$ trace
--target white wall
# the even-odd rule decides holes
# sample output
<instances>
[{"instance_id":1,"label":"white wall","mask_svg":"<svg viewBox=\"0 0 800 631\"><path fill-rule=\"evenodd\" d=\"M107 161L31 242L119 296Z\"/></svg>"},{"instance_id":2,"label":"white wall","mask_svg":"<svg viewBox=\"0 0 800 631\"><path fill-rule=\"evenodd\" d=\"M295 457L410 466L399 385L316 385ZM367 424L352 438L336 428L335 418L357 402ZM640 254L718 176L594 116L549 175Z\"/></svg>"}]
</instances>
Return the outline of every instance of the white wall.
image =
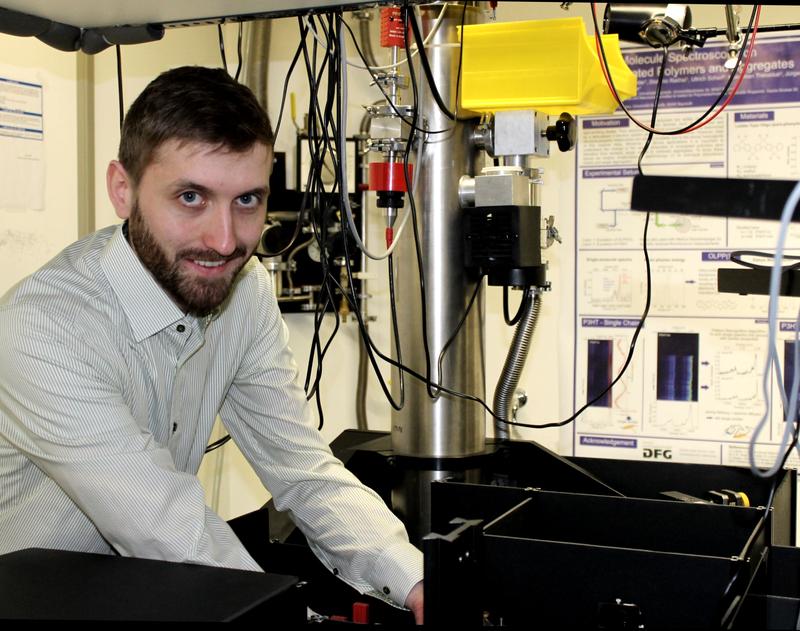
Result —
<instances>
[{"instance_id":1,"label":"white wall","mask_svg":"<svg viewBox=\"0 0 800 631\"><path fill-rule=\"evenodd\" d=\"M32 203L31 207L4 207L0 203L0 295L22 278L36 269L78 237L78 185L77 168L78 152L77 123L78 59L76 55L59 52L32 38L22 38L0 35L0 77L43 85L43 146L39 147L39 141L21 141L43 150L44 163L43 178L39 184L32 184L44 203ZM13 160L8 142L17 142L0 135L0 151L4 151L3 160Z\"/></svg>"}]
</instances>

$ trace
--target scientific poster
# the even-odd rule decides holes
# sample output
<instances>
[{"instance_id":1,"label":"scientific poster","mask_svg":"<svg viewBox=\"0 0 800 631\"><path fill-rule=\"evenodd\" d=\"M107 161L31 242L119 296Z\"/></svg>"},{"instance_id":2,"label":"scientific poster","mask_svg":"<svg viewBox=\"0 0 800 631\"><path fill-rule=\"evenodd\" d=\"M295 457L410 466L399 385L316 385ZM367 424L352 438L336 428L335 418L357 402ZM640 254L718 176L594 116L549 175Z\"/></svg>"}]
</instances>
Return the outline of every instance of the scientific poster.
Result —
<instances>
[{"instance_id":1,"label":"scientific poster","mask_svg":"<svg viewBox=\"0 0 800 631\"><path fill-rule=\"evenodd\" d=\"M0 76L0 209L11 210L44 210L44 163L43 86L37 83Z\"/></svg>"},{"instance_id":2,"label":"scientific poster","mask_svg":"<svg viewBox=\"0 0 800 631\"><path fill-rule=\"evenodd\" d=\"M576 302L574 410L599 397L572 426L574 455L626 459L646 459L747 466L749 440L766 410L762 385L767 345L767 296L720 293L717 289L717 269L734 266L729 257L736 250L774 251L779 222L651 213L647 239L652 278L652 305L625 375L604 395L603 390L621 370L645 304L646 278L643 248L645 213L630 210L631 183L647 134L620 112L611 116L580 117L576 159ZM795 37L759 37L746 77L731 104L713 121L691 133L655 137L643 161L644 174L800 180L800 41ZM713 104L727 80L727 46L710 44L686 56L678 50L669 53L656 128L675 129L693 122ZM639 95L626 103L638 119L649 124L662 52L638 48L625 51L626 61L639 78ZM755 450L761 467L773 464L784 426L777 381L771 376L767 383L775 403ZM785 381L792 376L794 330L800 299L783 297L780 303L779 353ZM786 254L800 254L800 222L790 226Z\"/></svg>"}]
</instances>

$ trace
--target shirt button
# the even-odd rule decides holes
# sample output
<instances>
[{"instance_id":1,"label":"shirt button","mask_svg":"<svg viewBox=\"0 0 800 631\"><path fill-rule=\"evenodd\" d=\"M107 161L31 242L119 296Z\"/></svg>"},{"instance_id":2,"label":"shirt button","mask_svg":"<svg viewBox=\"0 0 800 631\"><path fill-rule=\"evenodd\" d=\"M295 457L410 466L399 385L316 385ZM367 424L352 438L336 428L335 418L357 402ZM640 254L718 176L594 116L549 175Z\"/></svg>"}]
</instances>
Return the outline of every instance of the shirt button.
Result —
<instances>
[{"instance_id":1,"label":"shirt button","mask_svg":"<svg viewBox=\"0 0 800 631\"><path fill-rule=\"evenodd\" d=\"M181 333L184 332L186 327L182 324L178 324L180 325L177 325L176 330Z\"/></svg>"},{"instance_id":2,"label":"shirt button","mask_svg":"<svg viewBox=\"0 0 800 631\"><path fill-rule=\"evenodd\" d=\"M390 593L390 589L386 586L384 586L383 589L384 594L389 595Z\"/></svg>"}]
</instances>

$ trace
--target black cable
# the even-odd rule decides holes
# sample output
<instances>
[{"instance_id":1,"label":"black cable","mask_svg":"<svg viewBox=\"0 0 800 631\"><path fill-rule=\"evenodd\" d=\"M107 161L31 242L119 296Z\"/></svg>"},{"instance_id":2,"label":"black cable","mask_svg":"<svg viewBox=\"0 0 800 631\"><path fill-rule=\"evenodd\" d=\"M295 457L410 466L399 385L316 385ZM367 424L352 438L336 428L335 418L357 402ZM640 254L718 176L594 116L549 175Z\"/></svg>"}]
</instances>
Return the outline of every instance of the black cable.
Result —
<instances>
[{"instance_id":1,"label":"black cable","mask_svg":"<svg viewBox=\"0 0 800 631\"><path fill-rule=\"evenodd\" d=\"M403 408L405 400L405 381L402 372L399 376L399 401L394 400L379 368L372 352L373 344L362 315L358 298L354 292L355 283L354 283L344 222L342 221L342 229L344 251L345 267L352 296L348 294L345 296L351 306L351 311L355 314L359 324L359 331L364 342L368 357L384 393L391 406L398 411ZM388 258L388 272L390 305L395 348L398 359L402 364L402 352L399 331L394 284L394 260L391 254ZM340 189L341 204L346 203ZM341 25L347 25L342 20ZM343 291L340 284L339 289ZM340 177L344 176L340 172Z\"/></svg>"},{"instance_id":2,"label":"black cable","mask_svg":"<svg viewBox=\"0 0 800 631\"><path fill-rule=\"evenodd\" d=\"M416 136L416 125L419 114L419 98L416 74L413 68L413 64L408 65L413 97L413 124L410 128L404 154L404 166L403 173L410 207L420 287L421 316L423 348L425 357L427 390L429 397L433 398L437 396L431 388L431 357L428 333L426 285L416 207L409 171L410 152ZM404 23L408 23L408 3L400 10ZM411 56L407 35L404 40L406 55ZM413 15L410 21L415 22Z\"/></svg>"},{"instance_id":3,"label":"black cable","mask_svg":"<svg viewBox=\"0 0 800 631\"><path fill-rule=\"evenodd\" d=\"M387 400L393 408L398 411L402 409L404 404L404 387L401 391L401 401L395 402L374 357L373 349L377 351L377 348L372 340L360 309L358 298L354 295L345 294L345 298L348 300L351 310L356 316L359 326L360 335L364 341L368 358L372 366L376 376ZM344 240L345 263L351 288L353 287L352 278L352 271L350 261L350 255L347 246L347 239ZM396 312L393 310L393 330L398 331L397 325ZM396 332L395 342L398 347L400 346L399 337ZM344 291L340 284L334 280L341 291ZM390 279L391 284L390 289L393 285L393 279ZM392 300L392 308L396 302Z\"/></svg>"},{"instance_id":4,"label":"black cable","mask_svg":"<svg viewBox=\"0 0 800 631\"><path fill-rule=\"evenodd\" d=\"M228 71L226 56L224 38L222 27L222 24L217 24L219 46L222 64L223 67L226 72Z\"/></svg>"},{"instance_id":5,"label":"black cable","mask_svg":"<svg viewBox=\"0 0 800 631\"><path fill-rule=\"evenodd\" d=\"M642 315L632 336L627 357L621 369L615 378L610 382L608 386L571 416L563 421L543 424L525 424L504 420L511 425L518 425L526 427L541 428L561 427L573 421L588 408L605 396L622 377L631 363L635 349L637 341L649 312L652 296L652 285L651 266L647 244L647 238L649 225L650 213L646 212L643 236L643 254L645 259L646 273L646 298L645 305ZM655 125L668 55L668 50L665 46L658 79L651 118L651 127ZM643 175L641 166L643 158L650 146L654 134L650 132L641 151L637 162L639 173Z\"/></svg>"},{"instance_id":6,"label":"black cable","mask_svg":"<svg viewBox=\"0 0 800 631\"><path fill-rule=\"evenodd\" d=\"M443 372L443 360L452 343L454 342L461 330L483 285L483 275L481 275L476 282L475 288L461 317L459 322L455 328L452 334L443 347L439 354L437 362L437 381L441 381ZM435 398L438 399L438 391ZM399 373L402 375L402 371Z\"/></svg>"},{"instance_id":7,"label":"black cable","mask_svg":"<svg viewBox=\"0 0 800 631\"><path fill-rule=\"evenodd\" d=\"M460 30L459 55L459 60L456 78L455 101L454 114L458 120L458 113L460 89L462 70L465 33L465 21L467 5L467 1L464 1L462 7L462 12Z\"/></svg>"},{"instance_id":8,"label":"black cable","mask_svg":"<svg viewBox=\"0 0 800 631\"><path fill-rule=\"evenodd\" d=\"M324 109L318 106L317 91L318 79L311 79L311 89L315 102L310 105L309 134L312 163L309 181L318 193L323 188L319 167L323 164L326 151L330 150L336 171L341 181L343 174L340 169L345 163L334 157L346 150L346 146L330 147L329 137L338 139L337 145L342 141L337 129L337 124L331 116L334 103L336 104L336 117L340 126L344 118L342 95L335 88L341 84L342 67L339 54L333 38L328 36L325 55L330 57L327 100ZM369 337L354 290L355 286L350 263L349 241L339 219L340 235L345 253L344 264L348 279L349 290L345 290L327 266L327 256L322 259L324 276L321 291L326 298L324 307L316 310L315 330L305 387L308 392L314 352L318 368L325 352L319 352L319 328L328 304L333 305L336 288L349 304L359 323L360 333L365 340L368 356L390 404L397 410L402 408L404 396L404 386L401 382L400 403L394 401L372 353L374 346ZM321 243L321 252L327 252L326 244L327 211L322 211L323 218L318 226L311 218L315 237ZM390 273L390 293L392 300L395 343L399 350L399 337L393 287L393 273ZM326 28L320 25L326 35L332 33L341 22L335 21ZM338 191L340 207L344 204L343 191L335 182L332 192ZM314 77L314 69L306 56L308 76ZM311 389L311 394L318 392L319 369L318 377ZM318 136L317 131L318 118L324 133ZM341 21L341 14L334 15ZM311 28L316 29L316 24L312 23Z\"/></svg>"},{"instance_id":9,"label":"black cable","mask_svg":"<svg viewBox=\"0 0 800 631\"><path fill-rule=\"evenodd\" d=\"M318 366L317 375L312 390L317 407L319 419L318 429L322 429L324 422L324 416L321 398L321 391L320 387L322 375L322 370L324 358L338 331L340 326L340 319L338 311L336 308L335 301L331 294L329 285L325 284L327 296L326 302L322 304L318 310L320 314L317 324L320 326L327 311L327 305L331 304L331 310L334 316L335 325L324 347L318 350L317 365ZM318 328L314 329L318 338Z\"/></svg>"},{"instance_id":10,"label":"black cable","mask_svg":"<svg viewBox=\"0 0 800 631\"><path fill-rule=\"evenodd\" d=\"M324 417L321 400L320 387L324 358L340 326L339 314L335 307L335 302L328 285L323 282L320 286L318 299L315 306L314 319L314 333L310 349L304 388L309 401L313 396L318 410L319 420L318 430L324 425ZM323 274L328 274L327 241L326 219L328 215L324 206L318 209L321 219L319 226L314 212L310 214L312 228L319 243L322 256L320 262ZM329 309L334 313L335 326L324 347L320 336L320 328ZM316 369L313 383L311 383L311 373Z\"/></svg>"},{"instance_id":11,"label":"black cable","mask_svg":"<svg viewBox=\"0 0 800 631\"><path fill-rule=\"evenodd\" d=\"M662 62L659 71L659 76L656 89L650 127L654 127L659 103L666 64L668 57L668 48L664 47L663 51ZM644 175L642 168L642 162L645 155L651 144L655 132L649 132L644 145L637 160L637 166L639 175Z\"/></svg>"},{"instance_id":12,"label":"black cable","mask_svg":"<svg viewBox=\"0 0 800 631\"><path fill-rule=\"evenodd\" d=\"M324 220L321 229L316 224L315 209L324 217L322 198L319 193L319 188L324 189L319 172L319 165L324 158L319 156L317 138L317 126L319 110L315 105L318 95L319 83L316 70L316 56L317 50L316 39L313 44L312 60L309 56L305 36L301 41L309 87L309 112L307 128L309 151L311 161L306 190L310 204L309 223L320 246L323 283L320 288L320 298L315 308L314 325L314 333L309 353L304 389L309 399L316 390L316 382L309 395L312 372L315 360L319 361L321 350L319 331L321 324L319 308L327 309L327 300L324 291L324 282L327 271L327 245L324 238L325 233ZM298 17L303 35L303 19ZM314 27L312 20L304 32ZM319 368L317 378L319 381Z\"/></svg>"},{"instance_id":13,"label":"black cable","mask_svg":"<svg viewBox=\"0 0 800 631\"><path fill-rule=\"evenodd\" d=\"M231 435L227 435L224 437L219 439L214 442L209 444L205 449L204 453L208 453L217 449L221 447L231 440Z\"/></svg>"},{"instance_id":14,"label":"black cable","mask_svg":"<svg viewBox=\"0 0 800 631\"><path fill-rule=\"evenodd\" d=\"M394 338L395 352L399 363L403 364L399 330L399 326L397 314L395 289L394 285L393 256L391 253L387 258L388 262L388 275L389 291L390 307L392 322L392 327ZM400 400L398 405L402 408L405 401L405 385L403 372L399 371L398 378L399 384L399 396Z\"/></svg>"},{"instance_id":15,"label":"black cable","mask_svg":"<svg viewBox=\"0 0 800 631\"><path fill-rule=\"evenodd\" d=\"M324 164L325 155L330 154L332 160L335 164L336 157L334 149L331 143L329 134L325 133L330 125L332 136L337 131L330 117L330 111L333 103L326 103L325 113L319 106L318 93L318 88L326 68L330 71L328 64L330 55L327 50L317 75L316 62L317 38L313 39L313 63L309 60L307 46L303 48L304 57L309 78L313 92L310 96L309 115L309 126L314 132L318 131L316 125L322 123L321 133L318 137L324 148L323 152L319 154L319 147L313 148L311 134L308 139L312 156L315 149L320 165ZM311 29L316 33L316 25L312 16L309 21ZM328 94L335 89L335 84L328 83ZM328 50L332 44L329 37L327 46ZM312 75L317 79L311 80ZM333 81L339 81L335 77ZM338 168L334 166L334 172ZM316 133L313 138L317 138Z\"/></svg>"},{"instance_id":16,"label":"black cable","mask_svg":"<svg viewBox=\"0 0 800 631\"><path fill-rule=\"evenodd\" d=\"M301 200L301 206L298 211L297 218L293 232L289 240L286 245L275 252L262 253L254 251L254 255L260 259L281 256L290 250L296 242L300 234L304 220L307 207L308 197L305 192ZM284 110L289 81L302 51L302 41L301 41L290 64L284 84L282 94L281 102L277 124L273 133L273 137L277 139ZM302 30L302 21L301 23L301 37L306 37Z\"/></svg>"},{"instance_id":17,"label":"black cable","mask_svg":"<svg viewBox=\"0 0 800 631\"><path fill-rule=\"evenodd\" d=\"M312 393L318 392L322 376L322 362L340 326L340 319L338 311L336 308L336 298L335 293L331 291L330 284L324 282L321 288L326 298L325 303L318 303L317 316L315 331L318 335L318 329L321 325L329 305L334 316L335 325L325 345L319 349L317 378L312 388ZM326 260L325 268L326 273L330 274ZM323 225L327 226L327 220L323 218Z\"/></svg>"},{"instance_id":18,"label":"black cable","mask_svg":"<svg viewBox=\"0 0 800 631\"><path fill-rule=\"evenodd\" d=\"M122 130L124 118L124 108L123 87L122 70L121 49L120 45L115 45L116 55L117 80L118 88L118 100L119 118L120 130Z\"/></svg>"},{"instance_id":19,"label":"black cable","mask_svg":"<svg viewBox=\"0 0 800 631\"><path fill-rule=\"evenodd\" d=\"M332 163L332 170L339 174L343 157L339 155L347 147L337 148L338 143L332 143L331 138L338 139L340 127L344 120L343 105L343 96L340 89L342 72L338 42L332 35L341 18L341 13L330 13L323 16L327 23L320 21L319 28L313 17L309 21L309 28L315 32L319 29L327 36L321 66L316 69L316 39L311 60L303 38L303 50L310 87L308 138L311 161L307 188L314 208L318 209L318 213L310 213L310 223L321 250L322 281L320 287L320 296L315 309L314 335L312 340L305 385L308 398L315 396L320 420L320 428L324 421L320 392L320 386L324 359L341 325L336 303L336 286L347 300L351 300L331 272L328 245L328 227L335 212L340 211L330 204L338 192L341 201L341 189L338 184L340 178L334 181L331 190L326 191L321 169L326 168L326 156ZM329 307L334 312L335 326L323 348L320 337L320 329ZM320 105L319 94L319 84L326 73L326 89L324 105ZM343 238L344 248L348 241L341 229L338 234ZM312 385L311 376L315 364L316 374Z\"/></svg>"},{"instance_id":20,"label":"black cable","mask_svg":"<svg viewBox=\"0 0 800 631\"><path fill-rule=\"evenodd\" d=\"M503 287L503 311L505 323L509 326L514 326L518 323L522 316L527 310L531 300L532 299L528 291L530 287L526 285L523 290L523 294L517 311L513 319L509 317L508 291L509 287L505 284Z\"/></svg>"},{"instance_id":21,"label":"black cable","mask_svg":"<svg viewBox=\"0 0 800 631\"><path fill-rule=\"evenodd\" d=\"M435 102L443 114L450 120L460 122L472 120L475 117L460 118L450 110L443 100L436 85L423 43L424 39L422 36L413 11L408 14L408 0L404 0L404 6L406 18L406 23L410 23L412 31L419 54L420 62L423 72L425 75ZM407 55L409 55L408 39L406 36L406 45Z\"/></svg>"},{"instance_id":22,"label":"black cable","mask_svg":"<svg viewBox=\"0 0 800 631\"><path fill-rule=\"evenodd\" d=\"M378 357L389 364L411 376L424 384L429 388L434 388L452 396L477 403L489 414L494 418L501 420L505 420L495 414L494 412L481 398L454 390L439 383L434 383L424 376L405 365L401 364L384 354L375 346L373 341L368 337L367 339L372 350ZM511 424L535 428L539 426L533 426L518 422L506 421ZM355 310L354 304L349 297L351 309ZM341 287L335 279L332 279L334 283Z\"/></svg>"},{"instance_id":23,"label":"black cable","mask_svg":"<svg viewBox=\"0 0 800 631\"><path fill-rule=\"evenodd\" d=\"M695 121L679 129L667 131L653 129L653 133L660 135L678 135L686 132L706 119L725 96L733 80L737 73L746 50L751 31L757 11L758 5L754 5L749 24L738 56L736 65L731 72L723 90L711 106ZM631 113L622 102L616 89L606 56L601 34L594 8L595 3L591 3L591 11L595 32L599 39L599 46L604 67L606 68L612 94L620 107L629 119L638 126L648 131Z\"/></svg>"},{"instance_id":24,"label":"black cable","mask_svg":"<svg viewBox=\"0 0 800 631\"><path fill-rule=\"evenodd\" d=\"M243 61L242 41L243 37L243 23L240 21L239 26L237 40L237 54L238 60L236 72L234 78L237 82L239 79L240 73L242 69Z\"/></svg>"},{"instance_id":25,"label":"black cable","mask_svg":"<svg viewBox=\"0 0 800 631\"><path fill-rule=\"evenodd\" d=\"M745 250L739 250L730 253L730 261L739 265L753 269L771 270L773 266L758 264L746 261L741 258L744 256L756 256L766 258L774 258L774 253ZM786 255L784 253L783 259L799 260L798 262L790 265L782 266L782 271L787 271L800 269L800 256Z\"/></svg>"},{"instance_id":26,"label":"black cable","mask_svg":"<svg viewBox=\"0 0 800 631\"><path fill-rule=\"evenodd\" d=\"M303 40L307 35L307 30L303 30L304 26L301 19L301 32L300 30L301 39L289 66L283 87L277 122L273 134L276 139L279 133L284 112L289 82L301 54L303 46Z\"/></svg>"}]
</instances>

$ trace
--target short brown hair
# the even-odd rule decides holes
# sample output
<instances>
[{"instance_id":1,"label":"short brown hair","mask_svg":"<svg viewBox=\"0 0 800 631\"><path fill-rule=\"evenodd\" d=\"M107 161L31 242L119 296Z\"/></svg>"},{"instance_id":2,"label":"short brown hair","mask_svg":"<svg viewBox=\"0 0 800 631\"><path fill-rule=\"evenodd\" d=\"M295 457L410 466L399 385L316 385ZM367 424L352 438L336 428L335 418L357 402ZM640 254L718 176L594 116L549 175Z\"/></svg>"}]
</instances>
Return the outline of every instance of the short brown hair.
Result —
<instances>
[{"instance_id":1,"label":"short brown hair","mask_svg":"<svg viewBox=\"0 0 800 631\"><path fill-rule=\"evenodd\" d=\"M153 160L155 152L164 142L174 139L217 145L236 152L245 151L259 142L272 147L274 138L268 116L250 89L236 81L224 70L195 66L185 66L166 71L153 80L136 99L127 112L122 129L118 158L136 186L145 169Z\"/></svg>"}]
</instances>

